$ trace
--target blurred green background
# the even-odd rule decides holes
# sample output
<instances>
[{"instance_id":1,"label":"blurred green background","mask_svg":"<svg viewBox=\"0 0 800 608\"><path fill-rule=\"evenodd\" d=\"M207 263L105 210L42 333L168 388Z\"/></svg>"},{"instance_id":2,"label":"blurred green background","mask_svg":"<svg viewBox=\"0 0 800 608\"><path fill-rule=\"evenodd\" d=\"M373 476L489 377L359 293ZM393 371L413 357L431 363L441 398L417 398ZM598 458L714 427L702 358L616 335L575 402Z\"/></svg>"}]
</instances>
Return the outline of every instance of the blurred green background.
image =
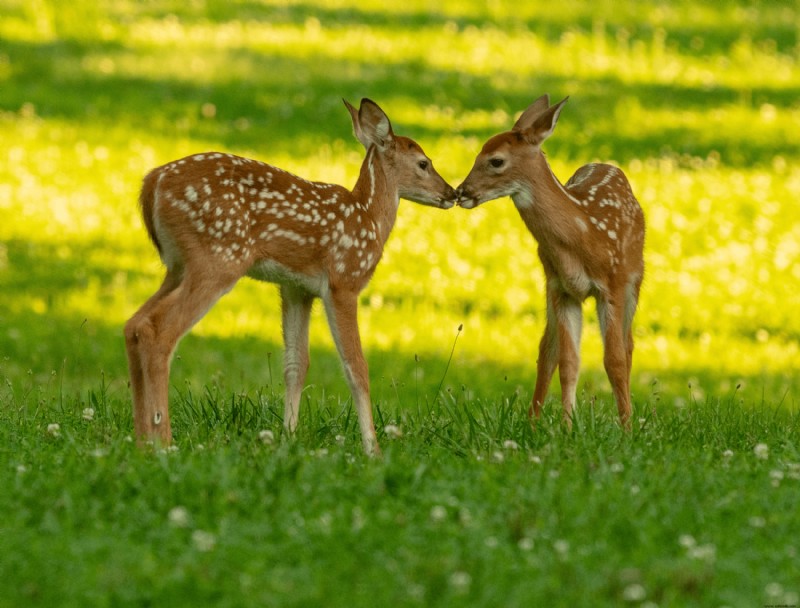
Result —
<instances>
[{"instance_id":1,"label":"blurred green background","mask_svg":"<svg viewBox=\"0 0 800 608\"><path fill-rule=\"evenodd\" d=\"M163 271L139 218L136 200L141 178L150 168L186 154L214 149L252 156L311 179L353 185L363 156L340 98L374 98L391 118L396 132L416 138L452 185L461 182L485 138L512 125L516 114L542 93L571 99L546 147L552 167L563 182L582 164L593 160L614 161L628 174L648 220L645 281L635 326L634 401L678 405L737 393L746 402L797 406L800 326L800 71L800 9L795 1L732 1L552 2L452 1L430 2L217 0L169 1L0 0L0 377L0 394L18 396L35 389L79 393L103 381L113 396L128 400L122 325L159 285ZM532 239L507 198L471 212L432 210L404 202L380 268L362 298L361 325L376 401L401 405L434 398L457 334L458 340L444 386L486 399L518 391L526 402L532 393L537 343L544 324L543 275ZM280 385L280 315L276 288L244 279L183 341L173 367L175 387L216 385L241 393ZM348 397L320 306L313 313L311 394ZM593 308L587 304L580 394L610 400Z\"/></svg>"}]
</instances>

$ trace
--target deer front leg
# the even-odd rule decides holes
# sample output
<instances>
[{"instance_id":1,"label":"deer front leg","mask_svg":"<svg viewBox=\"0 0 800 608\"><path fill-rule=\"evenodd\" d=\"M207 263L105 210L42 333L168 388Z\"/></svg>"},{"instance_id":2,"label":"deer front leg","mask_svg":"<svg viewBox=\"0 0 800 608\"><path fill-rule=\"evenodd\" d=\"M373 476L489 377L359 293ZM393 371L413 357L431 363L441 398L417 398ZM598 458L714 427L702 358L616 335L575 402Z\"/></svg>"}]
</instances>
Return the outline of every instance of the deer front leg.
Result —
<instances>
[{"instance_id":1,"label":"deer front leg","mask_svg":"<svg viewBox=\"0 0 800 608\"><path fill-rule=\"evenodd\" d=\"M346 378L350 388L357 411L364 450L369 455L379 455L380 451L374 426L369 389L368 367L364 357L360 339L357 316L358 293L356 292L331 288L323 297L329 324L339 354L342 361Z\"/></svg>"},{"instance_id":2,"label":"deer front leg","mask_svg":"<svg viewBox=\"0 0 800 608\"><path fill-rule=\"evenodd\" d=\"M573 412L576 401L576 393L580 364L580 347L582 327L582 308L580 302L565 294L561 294L556 300L557 304L555 309L558 325L559 363L559 376L561 385L564 419L568 427L571 427Z\"/></svg>"},{"instance_id":3,"label":"deer front leg","mask_svg":"<svg viewBox=\"0 0 800 608\"><path fill-rule=\"evenodd\" d=\"M313 297L304 291L288 286L281 286L282 308L282 326L285 349L284 356L285 403L284 428L292 434L298 425L300 400L309 365L309 326Z\"/></svg>"},{"instance_id":4,"label":"deer front leg","mask_svg":"<svg viewBox=\"0 0 800 608\"><path fill-rule=\"evenodd\" d=\"M529 416L539 418L551 380L558 362L559 351L558 330L553 308L549 303L549 293L548 295L547 320L545 329L539 345L539 355L537 361L537 375L533 398L529 411Z\"/></svg>"}]
</instances>

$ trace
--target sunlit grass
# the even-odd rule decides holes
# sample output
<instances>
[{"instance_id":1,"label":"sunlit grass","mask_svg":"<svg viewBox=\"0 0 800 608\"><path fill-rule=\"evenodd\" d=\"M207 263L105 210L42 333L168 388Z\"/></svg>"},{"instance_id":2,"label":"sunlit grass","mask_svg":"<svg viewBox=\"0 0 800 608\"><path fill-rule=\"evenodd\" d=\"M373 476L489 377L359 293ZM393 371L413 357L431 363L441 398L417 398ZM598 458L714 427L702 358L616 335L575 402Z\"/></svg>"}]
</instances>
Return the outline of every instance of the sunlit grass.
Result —
<instances>
[{"instance_id":1,"label":"sunlit grass","mask_svg":"<svg viewBox=\"0 0 800 608\"><path fill-rule=\"evenodd\" d=\"M369 95L384 105L398 131L417 137L448 181L460 182L485 137L512 125L515 114L542 92L573 97L548 148L555 173L564 181L584 161L614 159L628 173L648 218L647 275L637 320L636 391L645 399L651 377L678 392L696 368L722 385L741 375L764 383L778 400L797 353L800 237L793 200L800 200L800 176L792 134L800 124L800 110L789 101L798 84L796 31L785 26L794 9L777 4L757 9L733 4L712 9L688 3L603 9L598 5L569 1L570 20L564 6L442 3L434 14L421 2L393 6L328 2L316 6L255 3L232 6L134 3L94 4L89 17L79 8L42 3L41 10L8 0L1 28L0 67L3 141L0 145L0 211L7 220L0 227L0 268L15 296L2 299L14 336L14 318L60 316L114 337L100 352L120 352L101 365L117 377L126 374L117 329L159 283L163 271L144 233L135 203L141 176L153 166L198 150L219 149L255 156L309 178L353 185L362 156L339 98ZM465 323L451 380L456 384L485 362L495 361L529 391L543 318L543 278L534 243L507 199L469 213L459 210L443 213L404 203L380 268L361 300L365 347L373 353L398 352L407 363L415 353L445 354L458 324ZM196 337L252 336L272 345L281 342L275 289L245 281L195 329ZM594 312L588 305L584 355L588 385L605 390ZM39 358L6 363L44 376L60 363L44 350ZM311 345L327 351L332 346L321 311L315 313ZM52 86L61 94L41 93Z\"/></svg>"}]
</instances>

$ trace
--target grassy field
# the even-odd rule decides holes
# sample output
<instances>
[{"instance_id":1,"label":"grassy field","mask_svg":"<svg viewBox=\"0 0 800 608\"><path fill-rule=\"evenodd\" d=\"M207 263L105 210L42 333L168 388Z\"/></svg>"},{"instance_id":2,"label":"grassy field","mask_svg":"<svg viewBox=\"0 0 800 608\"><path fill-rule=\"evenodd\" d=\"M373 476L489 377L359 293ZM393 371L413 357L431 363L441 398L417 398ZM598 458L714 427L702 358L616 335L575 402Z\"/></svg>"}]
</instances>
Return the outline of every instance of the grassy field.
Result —
<instances>
[{"instance_id":1,"label":"grassy field","mask_svg":"<svg viewBox=\"0 0 800 608\"><path fill-rule=\"evenodd\" d=\"M0 0L0 488L0 606L309 605L516 605L755 606L800 603L800 429L800 316L800 102L800 10L795 2L556 2L404 2L388 7L374 0L84 2ZM508 199L471 210L436 211L404 202L380 267L362 298L361 323L384 458L376 463L362 458L349 397L320 306L312 318L312 365L297 439L282 437L280 313L275 287L244 280L182 341L173 368L173 423L178 451L152 454L134 448L122 324L157 287L163 271L138 216L136 193L146 170L185 154L213 149L253 156L308 178L353 185L363 156L341 99L373 98L387 111L397 132L415 137L450 183L460 183L485 138L512 125L516 114L544 92L570 99L546 147L554 172L565 181L585 161L613 161L627 172L647 217L646 276L637 318L633 381L635 431L626 437L616 427L593 309L587 304L578 422L572 434L560 429L557 381L542 426L532 431L525 415L534 382L536 348L544 323L543 278L534 243Z\"/></svg>"}]
</instances>

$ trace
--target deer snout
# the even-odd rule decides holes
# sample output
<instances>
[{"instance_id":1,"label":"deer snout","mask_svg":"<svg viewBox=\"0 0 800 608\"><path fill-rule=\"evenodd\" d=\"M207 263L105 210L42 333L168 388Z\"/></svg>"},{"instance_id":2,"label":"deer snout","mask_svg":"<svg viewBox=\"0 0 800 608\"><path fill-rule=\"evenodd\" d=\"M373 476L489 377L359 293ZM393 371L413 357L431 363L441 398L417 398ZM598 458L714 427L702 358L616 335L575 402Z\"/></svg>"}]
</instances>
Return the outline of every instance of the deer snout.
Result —
<instances>
[{"instance_id":1,"label":"deer snout","mask_svg":"<svg viewBox=\"0 0 800 608\"><path fill-rule=\"evenodd\" d=\"M457 205L465 209L471 209L477 206L477 201L474 195L466 188L464 182L455 190L456 196L455 201Z\"/></svg>"},{"instance_id":2,"label":"deer snout","mask_svg":"<svg viewBox=\"0 0 800 608\"><path fill-rule=\"evenodd\" d=\"M442 209L449 209L453 207L458 201L458 197L457 192L453 187L448 184L446 186L444 195L440 198L440 205Z\"/></svg>"}]
</instances>

